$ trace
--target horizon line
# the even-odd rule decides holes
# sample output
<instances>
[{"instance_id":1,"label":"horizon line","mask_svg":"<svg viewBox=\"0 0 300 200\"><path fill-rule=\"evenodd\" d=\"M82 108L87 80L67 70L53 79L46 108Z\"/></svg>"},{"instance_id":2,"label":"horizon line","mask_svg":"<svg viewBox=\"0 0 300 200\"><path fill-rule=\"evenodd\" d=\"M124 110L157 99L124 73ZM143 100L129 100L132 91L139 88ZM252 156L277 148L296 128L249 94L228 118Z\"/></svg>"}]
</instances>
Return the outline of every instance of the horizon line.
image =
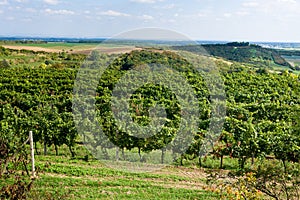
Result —
<instances>
[{"instance_id":1,"label":"horizon line","mask_svg":"<svg viewBox=\"0 0 300 200\"><path fill-rule=\"evenodd\" d=\"M126 40L147 41L168 41L170 42L187 41L194 42L192 41L199 42L199 41L206 42L239 42L260 43L300 43L300 41L287 41L277 40L279 41L273 40L268 40L270 41L262 40L238 40L229 39L231 40L219 39L195 39L191 40L173 39L157 39L129 38L120 38L106 37L100 36L102 37L92 36L94 37L88 36L79 37L77 36L26 36L16 35L10 36L4 35L0 35L0 41L4 38L15 39L57 39L84 40L111 40L109 39L116 40Z\"/></svg>"}]
</instances>

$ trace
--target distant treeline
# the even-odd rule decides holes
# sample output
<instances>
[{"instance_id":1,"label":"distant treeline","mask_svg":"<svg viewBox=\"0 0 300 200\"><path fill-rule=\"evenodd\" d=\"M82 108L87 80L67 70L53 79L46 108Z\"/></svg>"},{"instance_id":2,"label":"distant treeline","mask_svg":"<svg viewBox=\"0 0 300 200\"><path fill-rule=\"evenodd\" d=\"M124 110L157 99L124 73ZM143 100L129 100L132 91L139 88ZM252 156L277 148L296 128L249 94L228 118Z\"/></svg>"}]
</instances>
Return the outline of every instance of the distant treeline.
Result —
<instances>
[{"instance_id":1,"label":"distant treeline","mask_svg":"<svg viewBox=\"0 0 300 200\"><path fill-rule=\"evenodd\" d=\"M101 42L105 41L105 39L88 39L84 40L72 41L65 41L68 43L103 43Z\"/></svg>"},{"instance_id":2,"label":"distant treeline","mask_svg":"<svg viewBox=\"0 0 300 200\"><path fill-rule=\"evenodd\" d=\"M62 41L52 41L36 40L0 40L0 43L3 44L44 44L56 42L63 43L100 43L104 41L105 40L78 40Z\"/></svg>"},{"instance_id":3,"label":"distant treeline","mask_svg":"<svg viewBox=\"0 0 300 200\"><path fill-rule=\"evenodd\" d=\"M291 67L289 63L281 56L278 50L272 49L264 48L258 45L252 44L248 42L230 42L232 43L220 44L206 44L201 46L206 50L206 52L210 55L219 57L224 58L228 60L240 62L245 63L255 64L266 63L272 63L283 66ZM174 46L173 48L176 50L184 50L193 52L195 51L199 52L199 46L195 45L188 45L184 46Z\"/></svg>"},{"instance_id":4,"label":"distant treeline","mask_svg":"<svg viewBox=\"0 0 300 200\"><path fill-rule=\"evenodd\" d=\"M298 50L277 50L277 51L280 55L287 56L300 56L300 51Z\"/></svg>"},{"instance_id":5,"label":"distant treeline","mask_svg":"<svg viewBox=\"0 0 300 200\"><path fill-rule=\"evenodd\" d=\"M38 40L0 40L0 43L3 44L46 44L47 42L48 41Z\"/></svg>"},{"instance_id":6,"label":"distant treeline","mask_svg":"<svg viewBox=\"0 0 300 200\"><path fill-rule=\"evenodd\" d=\"M74 43L100 43L107 39L103 38L32 38L10 37L0 37L0 43L10 43L8 44L17 43L25 43L25 44L29 43L36 44L53 42L57 42Z\"/></svg>"}]
</instances>

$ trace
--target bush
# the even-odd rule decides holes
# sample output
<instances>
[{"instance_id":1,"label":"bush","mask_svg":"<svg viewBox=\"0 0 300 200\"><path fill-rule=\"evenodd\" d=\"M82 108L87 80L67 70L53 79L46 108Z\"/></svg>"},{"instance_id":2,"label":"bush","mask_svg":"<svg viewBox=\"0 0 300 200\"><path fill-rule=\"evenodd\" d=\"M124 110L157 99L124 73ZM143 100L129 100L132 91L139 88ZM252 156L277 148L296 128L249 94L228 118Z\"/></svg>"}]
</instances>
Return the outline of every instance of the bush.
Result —
<instances>
[{"instance_id":1,"label":"bush","mask_svg":"<svg viewBox=\"0 0 300 200\"><path fill-rule=\"evenodd\" d=\"M211 172L207 179L207 182L209 186L209 189L218 193L222 199L265 199L269 198L278 200L281 199L300 199L300 165L297 163L289 163L286 169L284 167L278 160L271 161L265 162L257 167L257 168L247 172L243 172L239 171L235 173L232 172L222 176L219 172Z\"/></svg>"},{"instance_id":2,"label":"bush","mask_svg":"<svg viewBox=\"0 0 300 200\"><path fill-rule=\"evenodd\" d=\"M0 68L9 68L10 66L9 62L8 61L4 59L4 61L3 59L0 63Z\"/></svg>"}]
</instances>

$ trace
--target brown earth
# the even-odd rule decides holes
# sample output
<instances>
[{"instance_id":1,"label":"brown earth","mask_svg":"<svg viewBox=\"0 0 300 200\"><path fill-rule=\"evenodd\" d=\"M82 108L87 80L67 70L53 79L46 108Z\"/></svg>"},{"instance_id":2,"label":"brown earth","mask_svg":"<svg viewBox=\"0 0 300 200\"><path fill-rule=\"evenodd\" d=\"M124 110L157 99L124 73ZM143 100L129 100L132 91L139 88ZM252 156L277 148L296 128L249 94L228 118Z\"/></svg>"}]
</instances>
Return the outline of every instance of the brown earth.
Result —
<instances>
[{"instance_id":1,"label":"brown earth","mask_svg":"<svg viewBox=\"0 0 300 200\"><path fill-rule=\"evenodd\" d=\"M16 50L28 50L37 52L38 51L42 51L50 53L58 53L63 51L60 49L47 48L32 46L26 46L18 45L20 46L12 45L3 45L4 48ZM98 50L103 53L108 54L117 54L128 53L134 50L141 50L141 48L139 48L132 46L127 46L125 47L97 47L96 49ZM85 49L81 49L70 51L69 52L69 53L76 54L88 54L92 51L95 50L95 48L89 48Z\"/></svg>"},{"instance_id":2,"label":"brown earth","mask_svg":"<svg viewBox=\"0 0 300 200\"><path fill-rule=\"evenodd\" d=\"M7 45L2 45L4 48L16 50L24 50L39 51L49 52L53 53L55 52L59 52L62 50L54 49L40 47L28 46L23 46Z\"/></svg>"}]
</instances>

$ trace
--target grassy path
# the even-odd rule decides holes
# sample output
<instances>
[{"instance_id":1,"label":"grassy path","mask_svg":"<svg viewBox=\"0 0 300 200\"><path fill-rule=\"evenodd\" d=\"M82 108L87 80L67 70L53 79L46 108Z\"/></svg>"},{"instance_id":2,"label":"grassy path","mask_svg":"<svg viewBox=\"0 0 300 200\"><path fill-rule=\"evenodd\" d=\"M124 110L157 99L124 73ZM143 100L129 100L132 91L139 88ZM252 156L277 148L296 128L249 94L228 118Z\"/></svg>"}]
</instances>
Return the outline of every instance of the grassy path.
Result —
<instances>
[{"instance_id":1,"label":"grassy path","mask_svg":"<svg viewBox=\"0 0 300 200\"><path fill-rule=\"evenodd\" d=\"M89 161L77 160L73 160L67 157L43 156L37 156L37 166L40 170L39 174L39 178L35 181L34 186L30 194L29 199L37 199L37 197L45 199L160 199L214 199L218 199L216 195L204 190L205 183L204 179L205 177L204 173L197 169L178 167L168 167L155 172L147 173L136 173L120 171L108 168L96 160Z\"/></svg>"}]
</instances>

